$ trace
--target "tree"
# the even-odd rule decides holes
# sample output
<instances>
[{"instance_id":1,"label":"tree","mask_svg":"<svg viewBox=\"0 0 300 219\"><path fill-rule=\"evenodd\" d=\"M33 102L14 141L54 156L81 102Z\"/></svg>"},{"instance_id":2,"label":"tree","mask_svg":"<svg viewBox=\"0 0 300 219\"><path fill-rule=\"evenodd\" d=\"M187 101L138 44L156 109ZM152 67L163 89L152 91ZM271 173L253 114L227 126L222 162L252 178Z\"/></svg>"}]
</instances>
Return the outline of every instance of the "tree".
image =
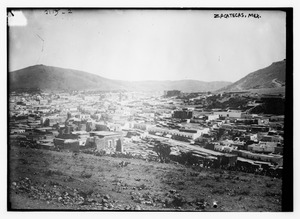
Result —
<instances>
[{"instance_id":1,"label":"tree","mask_svg":"<svg viewBox=\"0 0 300 219\"><path fill-rule=\"evenodd\" d=\"M171 148L170 145L158 143L157 142L153 149L157 154L159 158L162 163L169 161L169 156L171 152Z\"/></svg>"}]
</instances>

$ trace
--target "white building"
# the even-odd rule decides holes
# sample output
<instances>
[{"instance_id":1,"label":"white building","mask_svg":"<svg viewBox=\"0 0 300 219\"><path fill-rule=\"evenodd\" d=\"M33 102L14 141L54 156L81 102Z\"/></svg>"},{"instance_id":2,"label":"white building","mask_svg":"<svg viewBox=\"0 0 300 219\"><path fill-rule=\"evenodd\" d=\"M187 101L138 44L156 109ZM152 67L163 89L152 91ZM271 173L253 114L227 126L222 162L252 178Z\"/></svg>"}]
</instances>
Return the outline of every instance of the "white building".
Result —
<instances>
[{"instance_id":1,"label":"white building","mask_svg":"<svg viewBox=\"0 0 300 219\"><path fill-rule=\"evenodd\" d=\"M237 118L241 118L242 116L242 112L237 110L236 111L230 110L226 111L216 111L212 113L215 115L217 115L221 117Z\"/></svg>"}]
</instances>

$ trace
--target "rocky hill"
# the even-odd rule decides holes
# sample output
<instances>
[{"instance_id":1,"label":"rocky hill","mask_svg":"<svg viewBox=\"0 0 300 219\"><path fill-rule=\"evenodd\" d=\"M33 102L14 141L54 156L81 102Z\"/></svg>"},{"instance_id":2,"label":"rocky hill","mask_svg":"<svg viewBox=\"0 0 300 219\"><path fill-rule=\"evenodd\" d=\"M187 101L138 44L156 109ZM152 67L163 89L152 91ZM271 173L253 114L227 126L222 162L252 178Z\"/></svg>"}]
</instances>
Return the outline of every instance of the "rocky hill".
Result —
<instances>
[{"instance_id":1,"label":"rocky hill","mask_svg":"<svg viewBox=\"0 0 300 219\"><path fill-rule=\"evenodd\" d=\"M219 91L240 91L253 89L272 88L284 87L285 85L286 73L286 60L282 60L284 61L275 62L273 63L269 66L265 68L258 70L247 75L241 79L234 83L226 87L220 89Z\"/></svg>"},{"instance_id":2,"label":"rocky hill","mask_svg":"<svg viewBox=\"0 0 300 219\"><path fill-rule=\"evenodd\" d=\"M144 81L134 82L115 80L108 79L97 75L81 71L69 69L40 65L35 65L9 73L9 84L11 90L20 89L30 89L53 90L51 91L60 90L95 90L93 89L108 91L116 90L137 91L159 91L176 89L187 92L206 91L215 91L232 83L230 82L205 82L194 80L166 81Z\"/></svg>"}]
</instances>

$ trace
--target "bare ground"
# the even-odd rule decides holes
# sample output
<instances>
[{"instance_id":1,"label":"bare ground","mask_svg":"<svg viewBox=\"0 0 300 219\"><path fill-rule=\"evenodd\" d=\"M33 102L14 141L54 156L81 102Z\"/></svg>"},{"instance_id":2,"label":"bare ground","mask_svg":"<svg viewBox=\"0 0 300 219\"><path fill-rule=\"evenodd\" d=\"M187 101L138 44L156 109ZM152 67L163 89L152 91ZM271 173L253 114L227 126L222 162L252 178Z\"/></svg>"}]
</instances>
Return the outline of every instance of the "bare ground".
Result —
<instances>
[{"instance_id":1,"label":"bare ground","mask_svg":"<svg viewBox=\"0 0 300 219\"><path fill-rule=\"evenodd\" d=\"M168 163L148 162L144 160L91 155L80 153L76 156L71 152L61 152L38 149L11 146L9 156L10 167L8 208L12 210L22 209L61 210L130 210L165 211L281 211L281 192L282 180L263 176L239 172L199 168L201 167L188 167L178 164ZM213 201L217 201L217 206L213 206Z\"/></svg>"}]
</instances>

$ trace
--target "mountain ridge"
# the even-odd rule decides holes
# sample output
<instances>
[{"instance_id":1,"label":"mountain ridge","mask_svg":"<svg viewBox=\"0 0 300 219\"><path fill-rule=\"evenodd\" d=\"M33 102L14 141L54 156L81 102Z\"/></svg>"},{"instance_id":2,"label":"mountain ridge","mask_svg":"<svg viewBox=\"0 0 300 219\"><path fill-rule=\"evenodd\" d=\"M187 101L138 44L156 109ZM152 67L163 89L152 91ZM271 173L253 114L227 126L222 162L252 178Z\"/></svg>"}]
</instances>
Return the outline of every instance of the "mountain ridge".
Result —
<instances>
[{"instance_id":1,"label":"mountain ridge","mask_svg":"<svg viewBox=\"0 0 300 219\"><path fill-rule=\"evenodd\" d=\"M231 83L232 82L219 81L207 82L189 79L174 81L155 81L151 80L145 81L126 81L110 79L94 74L88 72L71 69L42 65L33 65L25 68L10 72L9 75L9 81L11 89L30 88L35 88L49 90L87 90L91 89L104 90L112 91L110 90L147 91L152 91L157 90L159 91L175 89L192 92L201 91L214 91Z\"/></svg>"},{"instance_id":2,"label":"mountain ridge","mask_svg":"<svg viewBox=\"0 0 300 219\"><path fill-rule=\"evenodd\" d=\"M284 60L276 62L274 62L270 65L266 67L250 73L245 76L239 80L225 87L218 90L218 92L231 91L241 91L253 89L270 88L284 87L285 86L286 74L286 61L284 58Z\"/></svg>"}]
</instances>

